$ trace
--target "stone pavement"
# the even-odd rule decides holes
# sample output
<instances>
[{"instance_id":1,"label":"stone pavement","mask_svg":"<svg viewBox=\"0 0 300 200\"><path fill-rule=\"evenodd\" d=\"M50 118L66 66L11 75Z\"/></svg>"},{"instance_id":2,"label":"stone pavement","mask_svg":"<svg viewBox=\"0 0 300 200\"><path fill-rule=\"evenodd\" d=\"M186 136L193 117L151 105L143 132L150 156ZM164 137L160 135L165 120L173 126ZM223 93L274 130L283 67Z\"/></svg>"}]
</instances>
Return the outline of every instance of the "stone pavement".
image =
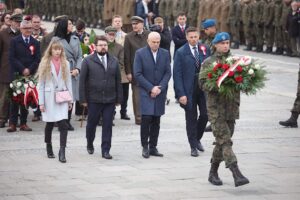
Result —
<instances>
[{"instance_id":1,"label":"stone pavement","mask_svg":"<svg viewBox=\"0 0 300 200\"><path fill-rule=\"evenodd\" d=\"M117 200L122 199L135 200L190 200L195 199L220 200L294 200L299 199L300 191L300 130L280 127L277 121L288 119L295 96L299 58L250 53L254 57L265 63L269 72L267 86L255 96L242 96L240 120L237 121L236 130L233 139L234 144L233 148L237 156L241 170L250 180L250 184L235 189L231 172L222 164L218 173L224 182L223 186L214 186L207 182L213 138L211 133L204 133L203 142L206 151L196 158L190 156L190 151L185 131L184 112L174 100L173 84L171 79L168 96L171 100L161 121L161 128L158 148L165 156L161 158L151 157L147 159L142 158L139 136L139 126L134 125L134 120L127 121L121 120L118 107L114 128L111 153L114 160L106 160L101 158L101 127L98 127L95 143L95 154L89 156L86 151L85 127L80 128L80 123L73 118L74 132L69 132L68 141L68 147L66 151L67 163L63 164L59 162L57 156L59 145L59 134L56 129L53 133L53 140L55 159L47 159L43 134L44 122L31 122L32 110L29 119L29 126L33 128L34 132L25 132L7 133L5 129L0 129L0 200L7 200L97 200ZM129 99L129 115L133 118L131 99ZM233 53L243 55L247 53L241 50L233 51Z\"/></svg>"}]
</instances>

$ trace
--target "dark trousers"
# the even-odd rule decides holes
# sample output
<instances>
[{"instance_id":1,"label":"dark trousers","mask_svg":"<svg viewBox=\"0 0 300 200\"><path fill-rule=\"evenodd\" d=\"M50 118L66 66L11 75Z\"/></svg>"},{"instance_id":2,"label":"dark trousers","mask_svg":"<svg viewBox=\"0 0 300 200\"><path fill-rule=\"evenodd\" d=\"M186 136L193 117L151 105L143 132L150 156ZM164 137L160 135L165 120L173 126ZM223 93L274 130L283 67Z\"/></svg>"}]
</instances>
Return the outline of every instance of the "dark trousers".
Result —
<instances>
[{"instance_id":1,"label":"dark trousers","mask_svg":"<svg viewBox=\"0 0 300 200\"><path fill-rule=\"evenodd\" d=\"M206 105L206 100L204 92L200 90L197 87L197 91L194 91L193 98L192 107L190 108L185 107L186 130L187 132L188 140L191 148L196 148L198 143L201 139L203 135L208 119ZM198 108L200 113L198 114Z\"/></svg>"},{"instance_id":2,"label":"dark trousers","mask_svg":"<svg viewBox=\"0 0 300 200\"><path fill-rule=\"evenodd\" d=\"M127 105L129 94L129 83L122 83L123 93L123 100L121 104L121 108L120 113L122 115L126 115L127 111Z\"/></svg>"},{"instance_id":3,"label":"dark trousers","mask_svg":"<svg viewBox=\"0 0 300 200\"><path fill-rule=\"evenodd\" d=\"M19 104L12 101L10 105L10 118L9 120L10 124L17 125L18 120L18 116L19 110L20 108L20 121L21 123L19 124L23 125L27 123L28 110L23 105L19 105Z\"/></svg>"},{"instance_id":4,"label":"dark trousers","mask_svg":"<svg viewBox=\"0 0 300 200\"><path fill-rule=\"evenodd\" d=\"M60 147L66 147L67 137L68 133L68 129L67 120L62 120L57 122L59 131L60 133ZM54 125L54 122L48 122L46 123L45 132L45 143L49 144L52 143L52 133Z\"/></svg>"},{"instance_id":5,"label":"dark trousers","mask_svg":"<svg viewBox=\"0 0 300 200\"><path fill-rule=\"evenodd\" d=\"M72 106L71 110L68 110L68 120L67 120L69 124L72 116L73 106ZM74 104L73 103L73 105L74 105Z\"/></svg>"},{"instance_id":6,"label":"dark trousers","mask_svg":"<svg viewBox=\"0 0 300 200\"><path fill-rule=\"evenodd\" d=\"M101 113L103 118L102 131L102 144L101 142L102 153L106 152L110 152L109 151L111 147L112 129L112 123L115 110L115 104L113 103L104 104L100 103L88 103L88 108L89 112L88 113L88 117L86 129L86 136L88 145L92 145L95 138L96 128L98 124L101 115Z\"/></svg>"},{"instance_id":7,"label":"dark trousers","mask_svg":"<svg viewBox=\"0 0 300 200\"><path fill-rule=\"evenodd\" d=\"M160 127L160 116L154 116L146 115L142 115L141 125L140 127L141 141L141 145L144 147L148 147L148 143L149 144L149 148L155 148L157 145Z\"/></svg>"}]
</instances>

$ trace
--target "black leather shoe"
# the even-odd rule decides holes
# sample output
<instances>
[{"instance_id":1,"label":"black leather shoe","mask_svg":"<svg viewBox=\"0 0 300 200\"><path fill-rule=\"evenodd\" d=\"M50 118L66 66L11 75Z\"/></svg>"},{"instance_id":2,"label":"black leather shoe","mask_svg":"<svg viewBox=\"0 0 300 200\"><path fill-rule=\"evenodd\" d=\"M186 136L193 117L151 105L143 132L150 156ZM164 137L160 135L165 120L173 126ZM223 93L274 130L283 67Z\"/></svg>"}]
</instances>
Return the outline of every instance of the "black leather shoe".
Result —
<instances>
[{"instance_id":1,"label":"black leather shoe","mask_svg":"<svg viewBox=\"0 0 300 200\"><path fill-rule=\"evenodd\" d=\"M130 120L130 117L126 114L122 114L121 117L121 119L126 120Z\"/></svg>"},{"instance_id":2,"label":"black leather shoe","mask_svg":"<svg viewBox=\"0 0 300 200\"><path fill-rule=\"evenodd\" d=\"M91 145L87 145L87 151L89 154L93 154L94 152L94 147L92 143Z\"/></svg>"},{"instance_id":3,"label":"black leather shoe","mask_svg":"<svg viewBox=\"0 0 300 200\"><path fill-rule=\"evenodd\" d=\"M68 124L68 131L74 131L74 127L69 123Z\"/></svg>"},{"instance_id":4,"label":"black leather shoe","mask_svg":"<svg viewBox=\"0 0 300 200\"><path fill-rule=\"evenodd\" d=\"M150 148L150 153L148 153L152 156L163 157L163 154L159 153L157 149L158 148Z\"/></svg>"},{"instance_id":5,"label":"black leather shoe","mask_svg":"<svg viewBox=\"0 0 300 200\"><path fill-rule=\"evenodd\" d=\"M204 152L204 148L199 140L199 143L197 145L197 149L202 152Z\"/></svg>"},{"instance_id":6,"label":"black leather shoe","mask_svg":"<svg viewBox=\"0 0 300 200\"><path fill-rule=\"evenodd\" d=\"M199 154L196 148L192 148L191 151L191 156L194 157L198 157L199 155Z\"/></svg>"},{"instance_id":7,"label":"black leather shoe","mask_svg":"<svg viewBox=\"0 0 300 200\"><path fill-rule=\"evenodd\" d=\"M102 154L102 158L108 159L112 159L113 157L108 153L110 152L105 152Z\"/></svg>"},{"instance_id":8,"label":"black leather shoe","mask_svg":"<svg viewBox=\"0 0 300 200\"><path fill-rule=\"evenodd\" d=\"M142 154L143 157L145 158L149 158L150 157L150 153L148 147L143 147Z\"/></svg>"},{"instance_id":9,"label":"black leather shoe","mask_svg":"<svg viewBox=\"0 0 300 200\"><path fill-rule=\"evenodd\" d=\"M59 151L59 161L63 163L66 163L65 151L65 147L61 147Z\"/></svg>"},{"instance_id":10,"label":"black leather shoe","mask_svg":"<svg viewBox=\"0 0 300 200\"><path fill-rule=\"evenodd\" d=\"M48 158L55 158L55 156L53 152L52 145L51 143L47 143L46 145L46 149Z\"/></svg>"}]
</instances>

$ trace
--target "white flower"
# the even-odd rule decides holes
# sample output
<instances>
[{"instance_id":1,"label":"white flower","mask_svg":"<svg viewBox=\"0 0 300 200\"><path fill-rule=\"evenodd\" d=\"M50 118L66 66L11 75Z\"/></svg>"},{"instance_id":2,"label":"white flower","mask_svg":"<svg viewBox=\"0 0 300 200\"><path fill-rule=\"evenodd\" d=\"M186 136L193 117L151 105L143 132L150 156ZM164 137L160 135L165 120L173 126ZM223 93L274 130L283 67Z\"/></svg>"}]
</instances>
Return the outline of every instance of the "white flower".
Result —
<instances>
[{"instance_id":1,"label":"white flower","mask_svg":"<svg viewBox=\"0 0 300 200\"><path fill-rule=\"evenodd\" d=\"M24 84L25 89L29 88L28 87L28 84Z\"/></svg>"},{"instance_id":2,"label":"white flower","mask_svg":"<svg viewBox=\"0 0 300 200\"><path fill-rule=\"evenodd\" d=\"M254 66L254 70L255 69L259 70L261 68L259 64L255 64Z\"/></svg>"},{"instance_id":3,"label":"white flower","mask_svg":"<svg viewBox=\"0 0 300 200\"><path fill-rule=\"evenodd\" d=\"M17 82L17 86L19 87L23 85L22 84L21 82Z\"/></svg>"},{"instance_id":4,"label":"white flower","mask_svg":"<svg viewBox=\"0 0 300 200\"><path fill-rule=\"evenodd\" d=\"M84 54L83 56L84 58L88 56L88 54Z\"/></svg>"},{"instance_id":5,"label":"white flower","mask_svg":"<svg viewBox=\"0 0 300 200\"><path fill-rule=\"evenodd\" d=\"M29 85L32 89L33 88L35 87L34 83L31 81L30 80Z\"/></svg>"},{"instance_id":6,"label":"white flower","mask_svg":"<svg viewBox=\"0 0 300 200\"><path fill-rule=\"evenodd\" d=\"M10 88L13 88L14 86L11 82L10 84Z\"/></svg>"},{"instance_id":7,"label":"white flower","mask_svg":"<svg viewBox=\"0 0 300 200\"><path fill-rule=\"evenodd\" d=\"M17 94L21 94L21 90L17 90L16 92Z\"/></svg>"},{"instance_id":8,"label":"white flower","mask_svg":"<svg viewBox=\"0 0 300 200\"><path fill-rule=\"evenodd\" d=\"M14 92L13 91L13 96L17 96L18 95Z\"/></svg>"},{"instance_id":9,"label":"white flower","mask_svg":"<svg viewBox=\"0 0 300 200\"><path fill-rule=\"evenodd\" d=\"M248 74L252 75L253 73L254 75L254 70L253 69L249 69Z\"/></svg>"},{"instance_id":10,"label":"white flower","mask_svg":"<svg viewBox=\"0 0 300 200\"><path fill-rule=\"evenodd\" d=\"M227 63L231 63L233 61L233 57L228 57L226 60Z\"/></svg>"},{"instance_id":11,"label":"white flower","mask_svg":"<svg viewBox=\"0 0 300 200\"><path fill-rule=\"evenodd\" d=\"M213 65L214 67L217 63L218 62L213 62L212 66Z\"/></svg>"},{"instance_id":12,"label":"white flower","mask_svg":"<svg viewBox=\"0 0 300 200\"><path fill-rule=\"evenodd\" d=\"M241 58L238 56L234 56L231 58L235 61L239 60Z\"/></svg>"}]
</instances>

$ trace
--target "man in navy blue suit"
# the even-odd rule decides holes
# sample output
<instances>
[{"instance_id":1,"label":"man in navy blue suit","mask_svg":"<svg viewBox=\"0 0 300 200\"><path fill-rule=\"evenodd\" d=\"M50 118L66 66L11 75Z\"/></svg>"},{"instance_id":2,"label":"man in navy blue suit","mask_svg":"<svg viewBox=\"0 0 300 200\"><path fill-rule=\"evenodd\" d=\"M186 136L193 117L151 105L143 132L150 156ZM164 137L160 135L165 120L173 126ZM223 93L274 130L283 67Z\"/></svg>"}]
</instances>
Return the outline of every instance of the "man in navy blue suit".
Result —
<instances>
[{"instance_id":1,"label":"man in navy blue suit","mask_svg":"<svg viewBox=\"0 0 300 200\"><path fill-rule=\"evenodd\" d=\"M142 116L140 132L141 136L141 143L143 148L142 155L145 158L149 158L150 155L162 157L164 154L159 153L156 147L158 140L160 125L160 118L165 112L165 101L167 93L168 83L171 76L170 57L168 51L159 47L161 38L159 33L155 32L151 32L148 36L148 46L142 48L136 51L134 63L134 76L138 84L139 88L141 112Z\"/></svg>"},{"instance_id":2,"label":"man in navy blue suit","mask_svg":"<svg viewBox=\"0 0 300 200\"><path fill-rule=\"evenodd\" d=\"M11 71L14 77L16 75L27 76L34 75L37 70L40 60L40 46L38 41L31 36L33 30L31 21L23 20L21 23L20 28L21 34L15 37L11 40L9 54L9 62ZM9 119L10 127L6 130L9 132L16 132L16 126L18 118L18 113L20 108L20 131L32 131L32 129L27 126L27 121L28 111L25 107L18 104L12 101L10 108L10 115Z\"/></svg>"},{"instance_id":3,"label":"man in navy blue suit","mask_svg":"<svg viewBox=\"0 0 300 200\"><path fill-rule=\"evenodd\" d=\"M175 94L175 98L179 101L180 105L185 111L186 124L186 128L188 139L191 149L191 156L195 157L199 156L197 149L200 151L205 151L200 141L203 135L208 119L206 105L205 95L203 91L199 89L198 82L198 74L201 68L201 64L206 58L210 56L210 51L209 47L203 44L199 43L199 34L196 28L190 26L186 31L186 37L188 42L183 46L176 52L174 61L173 74ZM200 114L198 118L198 107Z\"/></svg>"},{"instance_id":4,"label":"man in navy blue suit","mask_svg":"<svg viewBox=\"0 0 300 200\"><path fill-rule=\"evenodd\" d=\"M173 28L172 33L172 38L175 45L174 54L174 58L175 56L175 54L178 49L185 44L186 44L187 40L186 38L185 31L188 27L186 24L187 18L185 13L184 12L180 12L177 17L177 22L178 24Z\"/></svg>"}]
</instances>

